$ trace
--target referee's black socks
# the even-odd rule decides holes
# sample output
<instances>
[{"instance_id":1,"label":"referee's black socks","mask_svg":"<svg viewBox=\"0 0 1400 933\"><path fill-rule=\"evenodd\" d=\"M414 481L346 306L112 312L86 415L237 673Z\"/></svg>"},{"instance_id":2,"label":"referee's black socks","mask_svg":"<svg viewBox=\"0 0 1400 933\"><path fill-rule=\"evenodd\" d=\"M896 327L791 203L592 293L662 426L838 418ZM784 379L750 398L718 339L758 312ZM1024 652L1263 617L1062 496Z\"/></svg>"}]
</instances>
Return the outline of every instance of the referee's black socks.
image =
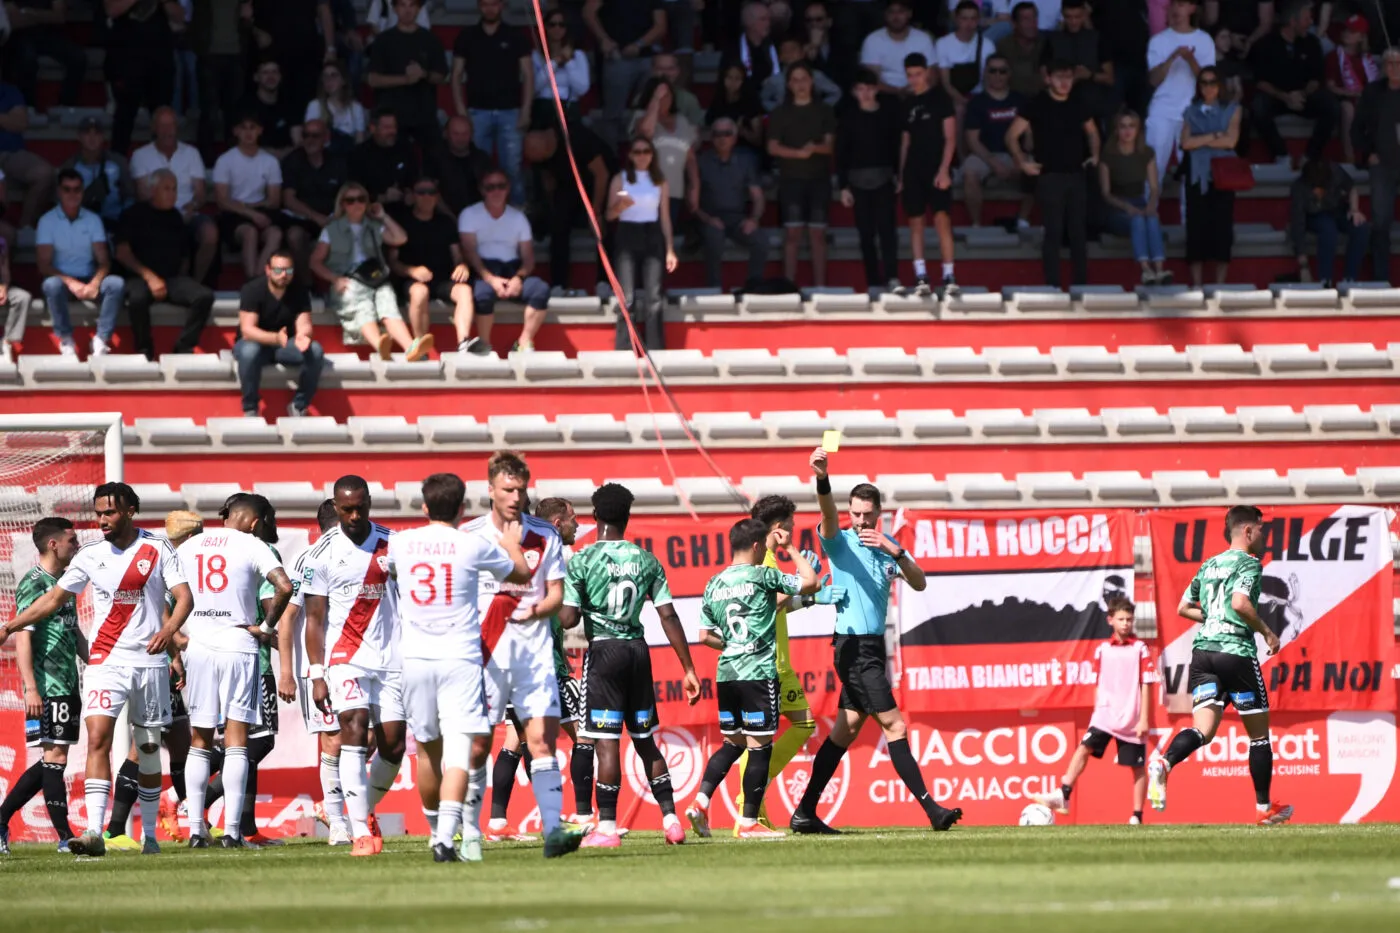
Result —
<instances>
[{"instance_id":1,"label":"referee's black socks","mask_svg":"<svg viewBox=\"0 0 1400 933\"><path fill-rule=\"evenodd\" d=\"M814 817L822 794L835 772L847 750L827 738L820 747L813 761L811 777L798 808L803 814Z\"/></svg>"},{"instance_id":2,"label":"referee's black socks","mask_svg":"<svg viewBox=\"0 0 1400 933\"><path fill-rule=\"evenodd\" d=\"M1204 738L1201 732L1193 727L1188 727L1180 732L1174 737L1167 750L1165 757L1170 766L1174 767L1204 745Z\"/></svg>"},{"instance_id":3,"label":"referee's black socks","mask_svg":"<svg viewBox=\"0 0 1400 933\"><path fill-rule=\"evenodd\" d=\"M941 814L942 809L928 792L921 772L912 754L907 738L903 738L887 742L888 751L892 764L901 780L911 794L919 803L932 823Z\"/></svg>"}]
</instances>

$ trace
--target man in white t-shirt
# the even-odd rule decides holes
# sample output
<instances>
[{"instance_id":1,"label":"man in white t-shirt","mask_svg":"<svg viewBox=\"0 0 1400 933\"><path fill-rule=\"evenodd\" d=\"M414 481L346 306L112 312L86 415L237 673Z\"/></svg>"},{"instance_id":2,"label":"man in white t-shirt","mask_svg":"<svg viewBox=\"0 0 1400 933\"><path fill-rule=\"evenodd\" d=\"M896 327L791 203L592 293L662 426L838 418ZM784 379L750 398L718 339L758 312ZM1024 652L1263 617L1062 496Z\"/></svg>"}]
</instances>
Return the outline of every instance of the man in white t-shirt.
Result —
<instances>
[{"instance_id":1,"label":"man in white t-shirt","mask_svg":"<svg viewBox=\"0 0 1400 933\"><path fill-rule=\"evenodd\" d=\"M520 525L510 522L498 541L459 530L466 488L459 475L438 472L422 483L423 510L429 524L393 535L389 548L390 573L396 581L400 611L405 703L410 728L419 747L419 789L432 834L431 846L434 862L480 861L482 836L477 825L462 826L464 802L470 794L479 803L485 784L485 768L470 769L472 741L489 736L492 728L485 695L482 634L477 603L479 585L485 578L517 584L529 583L532 573L520 546ZM461 855L453 846L459 827L462 831Z\"/></svg>"},{"instance_id":2,"label":"man in white t-shirt","mask_svg":"<svg viewBox=\"0 0 1400 933\"><path fill-rule=\"evenodd\" d=\"M260 720L259 642L269 637L259 630L259 592L264 579L275 589L267 618L280 618L292 593L292 584L275 553L254 534L270 507L262 497L239 493L226 504L225 526L190 537L176 551L182 572L191 583L195 606L187 620L189 643L185 651L186 676L184 692L191 728L191 745L186 765L187 793L191 848L208 848L211 842L204 825L205 796L210 775L216 728L224 726L224 762L221 770L225 796L225 832L221 839L223 848L257 848L242 839L240 824L249 769L248 733Z\"/></svg>"},{"instance_id":3,"label":"man in white t-shirt","mask_svg":"<svg viewBox=\"0 0 1400 933\"><path fill-rule=\"evenodd\" d=\"M543 323L550 294L549 285L542 279L531 274L535 266L532 228L524 212L507 204L511 186L504 170L492 169L481 178L482 201L463 210L459 216L458 227L461 250L475 277L473 288L478 338L489 346L493 311L497 300L514 300L525 305L523 332L514 349L524 353L533 350L535 337Z\"/></svg>"},{"instance_id":4,"label":"man in white t-shirt","mask_svg":"<svg viewBox=\"0 0 1400 933\"><path fill-rule=\"evenodd\" d=\"M198 148L178 140L178 118L171 107L158 107L151 116L151 142L135 150L130 161L130 170L136 185L138 200L149 200L151 196L151 174L160 169L170 170L175 176L177 183L176 207L182 213L196 248L189 274L197 281L204 282L217 253L219 240L217 227L213 218L201 212L206 200L205 166Z\"/></svg>"},{"instance_id":5,"label":"man in white t-shirt","mask_svg":"<svg viewBox=\"0 0 1400 933\"><path fill-rule=\"evenodd\" d=\"M134 518L141 502L131 487L123 483L103 483L94 491L94 509L103 540L82 547L54 587L0 629L0 646L12 634L52 615L91 584L95 620L83 682L85 700L83 713L88 742L85 783L87 830L69 844L74 855L105 855L104 827L108 798L112 787L111 748L116 720L126 708L138 751L138 791L144 838L142 854L159 853L155 837L161 787L160 732L172 720L168 648L192 609L194 601L170 542L136 527ZM166 618L167 595L174 599Z\"/></svg>"},{"instance_id":6,"label":"man in white t-shirt","mask_svg":"<svg viewBox=\"0 0 1400 933\"><path fill-rule=\"evenodd\" d=\"M1146 143L1154 152L1160 181L1164 178L1173 156L1178 154L1184 112L1194 97L1196 79L1201 69L1216 64L1216 49L1214 41L1209 35L1193 26L1192 21L1197 9L1196 0L1173 0L1169 12L1169 28L1152 37L1148 47L1149 83L1155 88L1144 129Z\"/></svg>"},{"instance_id":7,"label":"man in white t-shirt","mask_svg":"<svg viewBox=\"0 0 1400 933\"><path fill-rule=\"evenodd\" d=\"M242 116L235 125L233 131L238 144L221 155L213 167L216 202L220 211L218 223L224 242L240 249L246 279L254 279L282 244L280 213L282 176L279 160L258 146L262 130L259 115L250 112Z\"/></svg>"},{"instance_id":8,"label":"man in white t-shirt","mask_svg":"<svg viewBox=\"0 0 1400 933\"><path fill-rule=\"evenodd\" d=\"M388 547L391 531L370 521L371 498L366 480L350 474L335 481L332 495L339 523L314 544L304 566L303 590L307 658L312 700L319 709L334 711L339 718L342 739L339 771L353 838L352 856L373 856L382 852L382 839L372 810L392 786L404 756L406 733L397 627L397 592L389 577ZM367 738L373 723L378 751L366 781Z\"/></svg>"},{"instance_id":9,"label":"man in white t-shirt","mask_svg":"<svg viewBox=\"0 0 1400 933\"><path fill-rule=\"evenodd\" d=\"M932 38L924 31L911 27L912 9L908 0L890 0L885 11L885 28L873 32L865 38L860 51L860 63L880 75L880 92L904 95L908 84L904 69L905 58L912 53L922 53L928 62L936 61L937 55Z\"/></svg>"},{"instance_id":10,"label":"man in white t-shirt","mask_svg":"<svg viewBox=\"0 0 1400 933\"><path fill-rule=\"evenodd\" d=\"M957 120L959 142L962 136L963 115L969 98L982 90L982 77L987 59L995 53L995 44L979 31L981 9L976 0L960 0L954 13L955 30L937 39L935 46L937 66L941 73L942 86L954 103ZM974 84L970 87L963 81L962 72L954 72L955 67L975 64Z\"/></svg>"}]
</instances>

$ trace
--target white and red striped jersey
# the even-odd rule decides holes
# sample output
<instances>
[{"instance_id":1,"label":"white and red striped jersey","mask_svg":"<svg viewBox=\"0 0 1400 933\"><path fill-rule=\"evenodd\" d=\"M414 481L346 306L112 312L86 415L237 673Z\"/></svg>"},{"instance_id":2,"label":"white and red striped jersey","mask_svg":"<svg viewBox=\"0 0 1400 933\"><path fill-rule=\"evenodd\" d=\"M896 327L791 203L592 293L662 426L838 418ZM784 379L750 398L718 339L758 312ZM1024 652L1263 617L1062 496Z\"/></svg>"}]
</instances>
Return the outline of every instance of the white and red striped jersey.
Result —
<instances>
[{"instance_id":1,"label":"white and red striped jersey","mask_svg":"<svg viewBox=\"0 0 1400 933\"><path fill-rule=\"evenodd\" d=\"M565 572L561 540L556 529L551 523L527 514L522 516L521 548L532 575L530 582L519 584L500 582L488 577L480 579L478 602L484 660L489 660L493 649L507 631L530 651L539 651L543 657L552 658L553 644L550 620L540 619L527 623L511 622L511 616L522 603L533 604L545 599L548 582L564 580ZM471 535L480 536L498 548L501 535L489 513L463 524L460 529Z\"/></svg>"},{"instance_id":2,"label":"white and red striped jersey","mask_svg":"<svg viewBox=\"0 0 1400 933\"><path fill-rule=\"evenodd\" d=\"M328 598L324 665L352 664L373 672L401 669L397 645L397 619L396 592L389 579L388 547L392 532L383 526L372 524L370 533L362 543L354 544L338 526L328 532L311 548L303 569L303 596L324 596Z\"/></svg>"},{"instance_id":3,"label":"white and red striped jersey","mask_svg":"<svg viewBox=\"0 0 1400 933\"><path fill-rule=\"evenodd\" d=\"M71 593L78 594L90 583L93 589L94 614L97 621L90 639L89 666L106 664L145 668L164 668L169 661L164 654L151 655L146 652L146 643L162 628L168 590L187 581L169 541L142 529L127 549L120 549L105 539L82 547L57 584Z\"/></svg>"},{"instance_id":4,"label":"white and red striped jersey","mask_svg":"<svg viewBox=\"0 0 1400 933\"><path fill-rule=\"evenodd\" d=\"M1095 709L1089 725L1122 740L1135 743L1140 741L1135 730L1141 714L1141 685L1159 683L1159 676L1149 648L1146 643L1134 636L1122 642L1112 638L1098 645L1094 654L1093 662L1097 677Z\"/></svg>"},{"instance_id":5,"label":"white and red striped jersey","mask_svg":"<svg viewBox=\"0 0 1400 933\"><path fill-rule=\"evenodd\" d=\"M219 528L194 536L182 544L176 552L182 570L191 588L195 607L186 621L186 630L193 644L209 651L254 654L258 649L258 643L246 628L258 622L258 594L263 582L272 571L283 566L266 543L250 534L229 528Z\"/></svg>"},{"instance_id":6,"label":"white and red striped jersey","mask_svg":"<svg viewBox=\"0 0 1400 933\"><path fill-rule=\"evenodd\" d=\"M290 574L293 592L287 607L297 609L293 630L293 654L294 668L299 678L304 679L310 676L305 641L304 586L311 580L313 573L306 564L313 548L306 548L298 557Z\"/></svg>"},{"instance_id":7,"label":"white and red striped jersey","mask_svg":"<svg viewBox=\"0 0 1400 933\"><path fill-rule=\"evenodd\" d=\"M482 662L482 643L478 602L481 580L501 581L512 572L515 563L500 545L479 534L470 534L450 526L436 523L396 533L389 542L390 573L396 577L400 622L400 651L404 658L427 659L449 659Z\"/></svg>"}]
</instances>

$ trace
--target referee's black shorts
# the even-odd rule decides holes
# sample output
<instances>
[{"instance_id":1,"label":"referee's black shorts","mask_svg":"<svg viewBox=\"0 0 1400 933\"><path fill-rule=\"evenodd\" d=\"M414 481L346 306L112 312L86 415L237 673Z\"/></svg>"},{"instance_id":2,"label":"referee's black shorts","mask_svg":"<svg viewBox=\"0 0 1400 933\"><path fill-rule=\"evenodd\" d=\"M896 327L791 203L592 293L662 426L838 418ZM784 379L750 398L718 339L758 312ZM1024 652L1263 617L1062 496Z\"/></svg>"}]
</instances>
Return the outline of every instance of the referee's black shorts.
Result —
<instances>
[{"instance_id":1,"label":"referee's black shorts","mask_svg":"<svg viewBox=\"0 0 1400 933\"><path fill-rule=\"evenodd\" d=\"M838 635L833 638L833 658L835 671L842 684L838 707L869 715L886 712L897 707L888 676L884 635Z\"/></svg>"}]
</instances>

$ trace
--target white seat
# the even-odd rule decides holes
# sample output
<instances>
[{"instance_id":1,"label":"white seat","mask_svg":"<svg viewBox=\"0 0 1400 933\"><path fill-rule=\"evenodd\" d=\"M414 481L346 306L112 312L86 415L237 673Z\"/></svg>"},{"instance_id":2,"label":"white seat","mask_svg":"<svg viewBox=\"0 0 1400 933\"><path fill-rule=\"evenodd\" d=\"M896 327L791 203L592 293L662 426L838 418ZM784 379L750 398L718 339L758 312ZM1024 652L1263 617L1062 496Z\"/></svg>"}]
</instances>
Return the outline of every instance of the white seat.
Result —
<instances>
[{"instance_id":1,"label":"white seat","mask_svg":"<svg viewBox=\"0 0 1400 933\"><path fill-rule=\"evenodd\" d=\"M1230 489L1235 497L1242 499L1269 498L1293 498L1293 488L1289 481L1271 469L1245 469L1241 470L1222 470L1219 477Z\"/></svg>"},{"instance_id":2,"label":"white seat","mask_svg":"<svg viewBox=\"0 0 1400 933\"><path fill-rule=\"evenodd\" d=\"M1038 436L1040 432L1040 427L1033 416L1028 415L1020 409L980 409L967 411L965 417L968 423L980 431L984 437L1015 437Z\"/></svg>"},{"instance_id":3,"label":"white seat","mask_svg":"<svg viewBox=\"0 0 1400 933\"><path fill-rule=\"evenodd\" d=\"M1144 373L1190 372L1192 367L1190 358L1185 354L1168 345L1133 345L1120 347L1118 352L1121 359L1132 366L1133 372Z\"/></svg>"},{"instance_id":4,"label":"white seat","mask_svg":"<svg viewBox=\"0 0 1400 933\"><path fill-rule=\"evenodd\" d=\"M637 379L639 362L637 355L629 350L613 351L579 351L576 362L591 379Z\"/></svg>"},{"instance_id":5,"label":"white seat","mask_svg":"<svg viewBox=\"0 0 1400 933\"><path fill-rule=\"evenodd\" d=\"M747 412L738 411L734 412L697 412L692 417L695 431L710 441L754 441L767 440L769 436L769 426L759 419L752 416Z\"/></svg>"},{"instance_id":6,"label":"white seat","mask_svg":"<svg viewBox=\"0 0 1400 933\"><path fill-rule=\"evenodd\" d=\"M266 497L278 511L296 511L315 512L327 497L321 488L309 482L273 482L253 484L253 492Z\"/></svg>"},{"instance_id":7,"label":"white seat","mask_svg":"<svg viewBox=\"0 0 1400 933\"><path fill-rule=\"evenodd\" d=\"M1175 501L1184 501L1226 497L1227 491L1223 482L1217 477L1212 477L1204 471L1191 470L1187 471L1155 471L1152 478L1165 495Z\"/></svg>"},{"instance_id":8,"label":"white seat","mask_svg":"<svg viewBox=\"0 0 1400 933\"><path fill-rule=\"evenodd\" d=\"M422 440L418 424L410 424L403 416L349 416L346 423L352 436L360 442L369 445L400 444L419 444Z\"/></svg>"},{"instance_id":9,"label":"white seat","mask_svg":"<svg viewBox=\"0 0 1400 933\"><path fill-rule=\"evenodd\" d=\"M1357 476L1348 474L1341 468L1306 468L1288 470L1288 477L1303 496L1310 498L1341 498L1361 495L1363 491L1361 483Z\"/></svg>"},{"instance_id":10,"label":"white seat","mask_svg":"<svg viewBox=\"0 0 1400 933\"><path fill-rule=\"evenodd\" d=\"M8 518L16 519L31 517L40 517L42 513L38 498L25 487L17 485L0 485L0 512Z\"/></svg>"},{"instance_id":11,"label":"white seat","mask_svg":"<svg viewBox=\"0 0 1400 933\"><path fill-rule=\"evenodd\" d=\"M1189 435L1203 434L1241 433L1243 429L1237 414L1227 413L1222 406L1185 406L1173 407L1168 410L1169 417L1182 433Z\"/></svg>"},{"instance_id":12,"label":"white seat","mask_svg":"<svg viewBox=\"0 0 1400 933\"><path fill-rule=\"evenodd\" d=\"M468 511L484 509L488 509L492 506L489 494L489 480L471 480L466 482L466 492L464 503Z\"/></svg>"},{"instance_id":13,"label":"white seat","mask_svg":"<svg viewBox=\"0 0 1400 933\"><path fill-rule=\"evenodd\" d=\"M651 360L658 373L664 378L697 377L715 377L719 375L719 368L716 362L698 349L677 349L673 350L651 350Z\"/></svg>"},{"instance_id":14,"label":"white seat","mask_svg":"<svg viewBox=\"0 0 1400 933\"><path fill-rule=\"evenodd\" d=\"M750 314L782 312L792 314L796 314L802 312L802 296L796 292L770 295L745 294L739 303L741 312Z\"/></svg>"},{"instance_id":15,"label":"white seat","mask_svg":"<svg viewBox=\"0 0 1400 933\"><path fill-rule=\"evenodd\" d=\"M536 481L536 494L539 498L531 501L537 502L545 498L562 498L570 502L576 510L590 503L591 497L597 487L593 481L586 479L559 479L551 480L541 479Z\"/></svg>"},{"instance_id":16,"label":"white seat","mask_svg":"<svg viewBox=\"0 0 1400 933\"><path fill-rule=\"evenodd\" d=\"M1275 308L1275 298L1270 290L1241 289L1217 291L1214 297L1218 306L1222 311L1265 310ZM1265 244L1275 248L1282 245L1282 230L1276 233L1271 231ZM1246 234L1244 240L1237 239L1237 244L1248 241L1250 235Z\"/></svg>"},{"instance_id":17,"label":"white seat","mask_svg":"<svg viewBox=\"0 0 1400 933\"><path fill-rule=\"evenodd\" d=\"M971 437L972 428L968 421L947 409L931 409L929 410L901 410L896 412L896 420L909 435L917 439L938 438Z\"/></svg>"},{"instance_id":18,"label":"white seat","mask_svg":"<svg viewBox=\"0 0 1400 933\"><path fill-rule=\"evenodd\" d=\"M385 381L396 383L423 382L442 382L444 377L444 365L442 361L428 359L411 362L398 358L379 364Z\"/></svg>"},{"instance_id":19,"label":"white seat","mask_svg":"<svg viewBox=\"0 0 1400 933\"><path fill-rule=\"evenodd\" d=\"M899 421L879 410L843 410L828 412L828 417L833 426L845 437L854 438L897 438L901 435Z\"/></svg>"},{"instance_id":20,"label":"white seat","mask_svg":"<svg viewBox=\"0 0 1400 933\"><path fill-rule=\"evenodd\" d=\"M406 510L413 513L419 513L423 504L421 482L413 481L401 481L394 484L395 496ZM470 507L470 503L466 504Z\"/></svg>"},{"instance_id":21,"label":"white seat","mask_svg":"<svg viewBox=\"0 0 1400 933\"><path fill-rule=\"evenodd\" d=\"M395 491L386 487L378 481L367 481L370 497L378 511L396 511L401 507ZM327 481L322 488L322 500L332 498L334 493L334 481Z\"/></svg>"},{"instance_id":22,"label":"white seat","mask_svg":"<svg viewBox=\"0 0 1400 933\"><path fill-rule=\"evenodd\" d=\"M578 296L576 297L568 297L552 298L549 303L549 310L554 317L566 315L575 316L600 315L603 310L602 303L597 296Z\"/></svg>"},{"instance_id":23,"label":"white seat","mask_svg":"<svg viewBox=\"0 0 1400 933\"><path fill-rule=\"evenodd\" d=\"M990 359L979 354L970 347L939 347L937 348L918 348L916 352L920 361L929 367L934 375L992 375L992 364Z\"/></svg>"},{"instance_id":24,"label":"white seat","mask_svg":"<svg viewBox=\"0 0 1400 933\"><path fill-rule=\"evenodd\" d=\"M1101 410L1101 415L1106 423L1119 435L1128 436L1163 434L1172 434L1175 430L1171 420L1167 415L1150 407L1125 407L1123 408L1105 408Z\"/></svg>"},{"instance_id":25,"label":"white seat","mask_svg":"<svg viewBox=\"0 0 1400 933\"><path fill-rule=\"evenodd\" d=\"M720 477L715 476L677 477L676 488L683 499L696 506L729 506L746 512L749 506L749 496Z\"/></svg>"},{"instance_id":26,"label":"white seat","mask_svg":"<svg viewBox=\"0 0 1400 933\"><path fill-rule=\"evenodd\" d=\"M625 422L619 421L611 414L561 414L556 417L556 423L563 431L568 441L572 443L614 443L626 445L632 441L632 436Z\"/></svg>"},{"instance_id":27,"label":"white seat","mask_svg":"<svg viewBox=\"0 0 1400 933\"><path fill-rule=\"evenodd\" d=\"M760 498L770 495L779 495L784 496L799 504L815 502L816 495L813 485L796 476L786 475L773 476L765 475L762 476L743 476L739 484L744 491L755 498Z\"/></svg>"},{"instance_id":28,"label":"white seat","mask_svg":"<svg viewBox=\"0 0 1400 933\"><path fill-rule=\"evenodd\" d=\"M181 493L162 483L163 484L133 484L132 487L140 502L142 512L149 515L156 515L189 508ZM4 509L3 499L0 495L0 510Z\"/></svg>"},{"instance_id":29,"label":"white seat","mask_svg":"<svg viewBox=\"0 0 1400 933\"><path fill-rule=\"evenodd\" d=\"M1393 499L1400 495L1400 467L1363 467L1357 469L1357 476L1370 490L1373 496L1384 499Z\"/></svg>"},{"instance_id":30,"label":"white seat","mask_svg":"<svg viewBox=\"0 0 1400 933\"><path fill-rule=\"evenodd\" d=\"M234 366L232 360L209 354L167 354L160 357L159 362L168 380L179 382L212 382L231 383L236 381Z\"/></svg>"},{"instance_id":31,"label":"white seat","mask_svg":"<svg viewBox=\"0 0 1400 933\"><path fill-rule=\"evenodd\" d=\"M57 484L53 485L38 485L35 491L42 510L46 515L66 515L89 514L93 504L92 486L80 484Z\"/></svg>"},{"instance_id":32,"label":"white seat","mask_svg":"<svg viewBox=\"0 0 1400 933\"><path fill-rule=\"evenodd\" d=\"M951 473L946 476L947 484L954 494L967 502L1002 501L1020 501L1021 493L1016 483L1006 479L1001 473L973 473L967 474Z\"/></svg>"},{"instance_id":33,"label":"white seat","mask_svg":"<svg viewBox=\"0 0 1400 933\"><path fill-rule=\"evenodd\" d=\"M779 439L820 439L823 433L832 428L832 420L810 409L801 411L769 411L761 412L759 417L763 424L771 430L774 436Z\"/></svg>"},{"instance_id":34,"label":"white seat","mask_svg":"<svg viewBox=\"0 0 1400 933\"><path fill-rule=\"evenodd\" d=\"M61 356L25 354L19 358L18 364L19 372L26 382L39 383L74 382L90 383L95 381L95 372L86 362Z\"/></svg>"},{"instance_id":35,"label":"white seat","mask_svg":"<svg viewBox=\"0 0 1400 933\"><path fill-rule=\"evenodd\" d=\"M633 493L635 505L645 508L662 508L675 506L680 502L676 491L656 477L611 479L607 482L614 482L624 486Z\"/></svg>"},{"instance_id":36,"label":"white seat","mask_svg":"<svg viewBox=\"0 0 1400 933\"><path fill-rule=\"evenodd\" d=\"M775 357L766 349L752 349L718 349L713 352L713 358L717 364L721 365L729 376L784 376L789 373L785 362Z\"/></svg>"},{"instance_id":37,"label":"white seat","mask_svg":"<svg viewBox=\"0 0 1400 933\"><path fill-rule=\"evenodd\" d=\"M455 379L463 381L486 380L513 380L517 378L515 368L507 361L495 355L484 356L462 352L453 352L443 357Z\"/></svg>"},{"instance_id":38,"label":"white seat","mask_svg":"<svg viewBox=\"0 0 1400 933\"><path fill-rule=\"evenodd\" d=\"M946 482L937 479L930 473L918 473L916 474L880 474L875 477L875 484L892 502L905 505L923 502L947 503L951 501L951 493Z\"/></svg>"},{"instance_id":39,"label":"white seat","mask_svg":"<svg viewBox=\"0 0 1400 933\"><path fill-rule=\"evenodd\" d=\"M1349 432L1363 432L1370 433L1377 430L1377 419L1371 411L1363 411L1358 405L1310 405L1304 407L1304 414L1317 430L1324 433Z\"/></svg>"},{"instance_id":40,"label":"white seat","mask_svg":"<svg viewBox=\"0 0 1400 933\"><path fill-rule=\"evenodd\" d=\"M917 376L922 374L923 370L918 357L899 347L878 347L876 348L852 348L847 351L847 357L853 367L866 376Z\"/></svg>"},{"instance_id":41,"label":"white seat","mask_svg":"<svg viewBox=\"0 0 1400 933\"><path fill-rule=\"evenodd\" d=\"M654 414L650 412L631 413L624 416L629 432L640 441L648 442L655 441L658 429L664 441L683 441L688 439L683 422L673 411L657 410ZM699 434L698 429L692 429L692 433Z\"/></svg>"},{"instance_id":42,"label":"white seat","mask_svg":"<svg viewBox=\"0 0 1400 933\"><path fill-rule=\"evenodd\" d=\"M192 418L180 417L176 418L136 418L135 427L143 442L155 446L207 446L211 442L206 426L195 424Z\"/></svg>"},{"instance_id":43,"label":"white seat","mask_svg":"<svg viewBox=\"0 0 1400 933\"><path fill-rule=\"evenodd\" d=\"M93 370L100 374L104 382L111 384L119 383L124 384L146 382L158 383L163 381L163 372L158 362L148 360L142 355L110 354L90 360Z\"/></svg>"},{"instance_id":44,"label":"white seat","mask_svg":"<svg viewBox=\"0 0 1400 933\"><path fill-rule=\"evenodd\" d=\"M1071 472L1019 473L1014 480L1021 491L1034 500L1045 501L1088 500L1092 495L1092 489L1085 479L1076 478Z\"/></svg>"},{"instance_id":45,"label":"white seat","mask_svg":"<svg viewBox=\"0 0 1400 933\"><path fill-rule=\"evenodd\" d=\"M487 420L491 430L504 444L560 443L564 438L559 425L548 420L543 414L491 416Z\"/></svg>"},{"instance_id":46,"label":"white seat","mask_svg":"<svg viewBox=\"0 0 1400 933\"><path fill-rule=\"evenodd\" d=\"M222 507L228 497L242 490L239 483L186 483L181 486L180 493L191 509L202 514L212 514Z\"/></svg>"},{"instance_id":47,"label":"white seat","mask_svg":"<svg viewBox=\"0 0 1400 933\"><path fill-rule=\"evenodd\" d=\"M1235 344L1211 344L1209 345L1189 345L1185 348L1187 356L1201 372L1253 373L1258 372L1258 365L1252 353Z\"/></svg>"},{"instance_id":48,"label":"white seat","mask_svg":"<svg viewBox=\"0 0 1400 933\"><path fill-rule=\"evenodd\" d=\"M562 351L533 351L528 353L512 352L507 360L519 376L528 382L532 382L579 378L582 374L582 369L578 360L569 358Z\"/></svg>"},{"instance_id":49,"label":"white seat","mask_svg":"<svg viewBox=\"0 0 1400 933\"><path fill-rule=\"evenodd\" d=\"M1053 358L1034 347L989 347L983 350L983 356L995 364L998 374L1005 376L1054 375L1059 371Z\"/></svg>"},{"instance_id":50,"label":"white seat","mask_svg":"<svg viewBox=\"0 0 1400 933\"><path fill-rule=\"evenodd\" d=\"M261 418L238 417L236 418L209 418L206 423L207 432L216 443L227 446L278 445L283 441L276 425Z\"/></svg>"},{"instance_id":51,"label":"white seat","mask_svg":"<svg viewBox=\"0 0 1400 933\"><path fill-rule=\"evenodd\" d=\"M863 474L831 474L829 477L834 495L839 503L848 500L850 490L861 484L870 483L870 476Z\"/></svg>"},{"instance_id":52,"label":"white seat","mask_svg":"<svg viewBox=\"0 0 1400 933\"><path fill-rule=\"evenodd\" d=\"M1368 343L1337 343L1320 345L1318 349L1334 370L1390 370L1393 364L1389 354L1384 350Z\"/></svg>"},{"instance_id":53,"label":"white seat","mask_svg":"<svg viewBox=\"0 0 1400 933\"><path fill-rule=\"evenodd\" d=\"M1280 307L1286 310L1311 309L1336 309L1339 304L1339 294L1335 288L1310 287L1286 286L1274 286L1276 296Z\"/></svg>"},{"instance_id":54,"label":"white seat","mask_svg":"<svg viewBox=\"0 0 1400 933\"><path fill-rule=\"evenodd\" d=\"M1050 357L1067 373L1122 373L1125 367L1118 353L1109 351L1103 346L1072 346L1068 347L1051 347Z\"/></svg>"},{"instance_id":55,"label":"white seat","mask_svg":"<svg viewBox=\"0 0 1400 933\"><path fill-rule=\"evenodd\" d=\"M1158 497L1156 488L1151 481L1135 471L1091 471L1084 474L1084 480L1098 499L1106 501L1125 500L1148 500L1155 501Z\"/></svg>"},{"instance_id":56,"label":"white seat","mask_svg":"<svg viewBox=\"0 0 1400 933\"><path fill-rule=\"evenodd\" d=\"M1400 405L1373 405L1371 411L1381 426L1389 429L1392 434L1400 434Z\"/></svg>"},{"instance_id":57,"label":"white seat","mask_svg":"<svg viewBox=\"0 0 1400 933\"><path fill-rule=\"evenodd\" d=\"M1103 417L1099 415L1094 415L1084 408L1065 408L1063 409L1035 409L1032 414L1037 423L1046 434L1053 437L1068 436L1105 436L1107 432Z\"/></svg>"},{"instance_id":58,"label":"white seat","mask_svg":"<svg viewBox=\"0 0 1400 933\"><path fill-rule=\"evenodd\" d=\"M1238 417L1248 429L1257 434L1307 433L1311 430L1308 420L1303 413L1285 405L1269 405L1267 406L1242 406L1237 411Z\"/></svg>"},{"instance_id":59,"label":"white seat","mask_svg":"<svg viewBox=\"0 0 1400 933\"><path fill-rule=\"evenodd\" d=\"M284 417L277 420L277 429L285 442L295 445L326 444L348 444L350 440L349 431L347 425L339 423L332 417Z\"/></svg>"},{"instance_id":60,"label":"white seat","mask_svg":"<svg viewBox=\"0 0 1400 933\"><path fill-rule=\"evenodd\" d=\"M851 370L849 360L830 347L812 347L810 348L783 348L778 350L777 356L787 364L794 376L816 376L820 375L835 376L849 375Z\"/></svg>"},{"instance_id":61,"label":"white seat","mask_svg":"<svg viewBox=\"0 0 1400 933\"><path fill-rule=\"evenodd\" d=\"M1254 357L1275 373L1320 371L1327 369L1327 363L1321 352L1304 344L1256 344L1253 348Z\"/></svg>"},{"instance_id":62,"label":"white seat","mask_svg":"<svg viewBox=\"0 0 1400 933\"><path fill-rule=\"evenodd\" d=\"M417 428L423 440L436 444L488 444L492 442L492 434L489 426L478 421L473 415L455 415L453 416L421 416L417 422Z\"/></svg>"},{"instance_id":63,"label":"white seat","mask_svg":"<svg viewBox=\"0 0 1400 933\"><path fill-rule=\"evenodd\" d=\"M375 382L376 378L374 363L354 353L325 354L323 361L323 375L330 376L341 383ZM264 378L282 376L295 376L294 370L276 366L268 366L263 369Z\"/></svg>"}]
</instances>

